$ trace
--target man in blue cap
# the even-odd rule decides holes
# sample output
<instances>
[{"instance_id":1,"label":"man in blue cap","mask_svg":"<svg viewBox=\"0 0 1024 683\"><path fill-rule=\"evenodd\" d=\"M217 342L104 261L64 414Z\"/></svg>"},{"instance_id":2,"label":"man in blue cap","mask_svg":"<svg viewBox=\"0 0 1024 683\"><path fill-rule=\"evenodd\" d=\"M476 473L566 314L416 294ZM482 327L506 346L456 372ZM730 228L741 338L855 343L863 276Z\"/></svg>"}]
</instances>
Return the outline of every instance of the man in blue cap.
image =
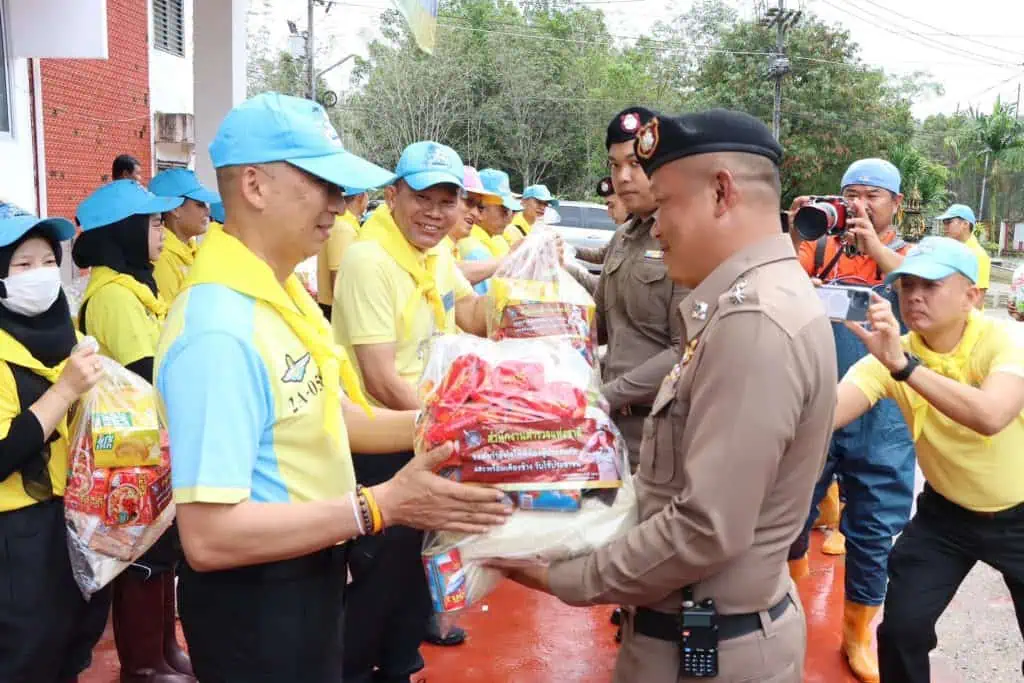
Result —
<instances>
[{"instance_id":1,"label":"man in blue cap","mask_svg":"<svg viewBox=\"0 0 1024 683\"><path fill-rule=\"evenodd\" d=\"M893 399L907 418L926 483L914 516L894 545L889 561L889 585L878 635L878 653L882 683L929 683L929 653L937 644L935 624L976 562L984 562L1003 574L1024 636L1024 465L1019 455L1024 447L1024 345L1012 322L994 320L975 310L979 297L977 259L965 245L947 237L927 237L909 252L901 265L890 273L888 281L896 281L902 317L911 332L903 337L891 304L877 295L869 309L867 325L849 325L871 354L854 365L839 385L835 425L841 426L866 413L879 399Z\"/></svg>"},{"instance_id":2,"label":"man in blue cap","mask_svg":"<svg viewBox=\"0 0 1024 683\"><path fill-rule=\"evenodd\" d=\"M941 215L936 219L942 222L946 236L957 240L962 243L974 254L978 261L978 276L976 285L982 292L982 297L978 303L979 310L984 310L984 296L990 285L991 261L990 256L980 244L974 234L974 228L976 223L975 214L971 208L962 204L953 204Z\"/></svg>"},{"instance_id":3,"label":"man in blue cap","mask_svg":"<svg viewBox=\"0 0 1024 683\"><path fill-rule=\"evenodd\" d=\"M558 208L559 202L551 193L545 184L537 184L526 187L520 199L522 210L514 215L505 232L505 237L512 245L529 234L537 220L543 218L549 205Z\"/></svg>"},{"instance_id":4,"label":"man in blue cap","mask_svg":"<svg viewBox=\"0 0 1024 683\"><path fill-rule=\"evenodd\" d=\"M489 236L488 246L493 256L497 258L503 257L509 253L511 246L521 238L513 239L522 233L517 228L508 229L514 213L522 210L523 204L512 194L508 173L497 169L487 168L478 172L484 188L489 194L483 196L482 208L480 214L480 225Z\"/></svg>"},{"instance_id":5,"label":"man in blue cap","mask_svg":"<svg viewBox=\"0 0 1024 683\"><path fill-rule=\"evenodd\" d=\"M154 267L154 275L161 297L169 304L176 297L194 260L198 248L197 239L206 232L210 219L210 206L221 201L217 193L203 186L194 172L188 169L174 168L160 172L150 181L149 188L153 194L164 197L176 197L184 200L180 206L163 214L164 230L164 242L161 254Z\"/></svg>"},{"instance_id":6,"label":"man in blue cap","mask_svg":"<svg viewBox=\"0 0 1024 683\"><path fill-rule=\"evenodd\" d=\"M882 401L859 419L834 433L822 478L816 487L805 531L791 549L791 572L797 580L806 574L810 530L818 516L818 507L836 476L846 500L839 528L846 537L846 562L844 620L842 650L854 673L865 683L878 682L877 661L871 642L871 624L885 597L887 561L893 537L899 534L908 520L912 503L915 468L913 445L902 415L892 401ZM800 242L798 248L800 261L807 274L821 282L872 287L886 296L894 296L885 283L885 276L899 266L909 246L899 236L893 222L902 201L900 172L890 162L880 159L865 159L852 163L842 178L841 193L852 209L844 233L824 236L814 242ZM845 373L853 364L868 353L855 334L839 323L833 323L839 374ZM790 215L807 203L807 197L798 197L793 203Z\"/></svg>"},{"instance_id":7,"label":"man in blue cap","mask_svg":"<svg viewBox=\"0 0 1024 683\"><path fill-rule=\"evenodd\" d=\"M477 295L459 269L452 253L440 244L462 216L459 194L464 185L464 165L455 150L435 142L424 141L411 144L403 152L390 184L385 190L386 204L376 209L360 230L358 241L346 251L339 271L332 322L336 339L356 362L363 389L374 404L397 410L418 410L422 406L417 387L431 336L459 331L486 335L486 299ZM345 681L357 683L405 681L424 665L418 651L423 640L442 645L459 645L466 635L459 629L442 637L435 625L428 631L432 609L420 555L423 535L411 529L396 529L387 536L358 542L352 565L353 582L347 601ZM357 477L364 485L386 480L414 456L410 449L386 455L353 454Z\"/></svg>"},{"instance_id":8,"label":"man in blue cap","mask_svg":"<svg viewBox=\"0 0 1024 683\"><path fill-rule=\"evenodd\" d=\"M390 180L391 173L345 151L323 108L315 102L268 92L241 103L223 121L209 149L225 211L224 227L209 231L182 290L171 309L158 352L156 380L170 436L173 487L181 538L188 564L180 576L180 612L197 678L203 681L294 681L332 683L342 680L344 598L349 541L400 524L419 528L484 529L503 520L506 511L496 491L458 485L432 473L449 448L415 459L393 477L366 487L356 485L349 448L365 453L387 453L412 447L415 411L370 410L346 353L332 341L329 326L294 272L296 266L319 251L343 205L342 188L375 186Z\"/></svg>"}]
</instances>

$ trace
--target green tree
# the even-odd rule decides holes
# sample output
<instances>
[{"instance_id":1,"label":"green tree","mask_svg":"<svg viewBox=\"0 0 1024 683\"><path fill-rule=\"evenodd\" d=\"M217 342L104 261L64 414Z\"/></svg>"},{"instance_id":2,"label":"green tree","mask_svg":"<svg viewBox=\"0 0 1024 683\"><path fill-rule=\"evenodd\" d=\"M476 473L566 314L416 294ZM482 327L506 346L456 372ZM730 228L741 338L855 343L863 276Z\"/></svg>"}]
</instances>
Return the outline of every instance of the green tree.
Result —
<instances>
[{"instance_id":1,"label":"green tree","mask_svg":"<svg viewBox=\"0 0 1024 683\"><path fill-rule=\"evenodd\" d=\"M787 55L793 68L783 84L782 127L780 138L786 152L782 168L784 203L799 194L836 192L844 169L857 158L885 156L889 149L912 138L915 128L909 101L881 70L869 68L860 60L858 47L843 28L829 26L811 15L787 33ZM717 24L718 33L709 46L717 50L706 55L693 76L694 95L703 106L722 106L746 111L769 123L772 118L774 85L766 73L775 45L775 31L747 21L728 25Z\"/></svg>"}]
</instances>

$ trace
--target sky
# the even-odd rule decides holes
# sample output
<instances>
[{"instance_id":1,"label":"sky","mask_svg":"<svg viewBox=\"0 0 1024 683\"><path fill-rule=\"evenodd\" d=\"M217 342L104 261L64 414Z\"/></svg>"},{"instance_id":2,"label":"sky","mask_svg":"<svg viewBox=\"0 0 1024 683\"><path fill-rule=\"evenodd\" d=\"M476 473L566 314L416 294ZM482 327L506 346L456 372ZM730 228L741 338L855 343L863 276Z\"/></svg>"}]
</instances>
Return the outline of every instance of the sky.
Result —
<instances>
[{"instance_id":1,"label":"sky","mask_svg":"<svg viewBox=\"0 0 1024 683\"><path fill-rule=\"evenodd\" d=\"M914 113L919 118L973 106L989 112L997 96L1014 103L1018 96L1018 84L1024 81L1024 3L1013 0L804 0L785 0L788 7L813 13L829 23L841 24L861 47L863 61L895 75L925 70L946 92L915 104ZM392 6L387 0L354 0L334 3L328 13L317 7L314 36L333 39L331 54L320 69L352 53L365 54L367 44L376 34L376 21L380 12ZM643 34L658 19L666 20L687 10L693 0L581 0L587 4L605 11L612 34L628 36ZM306 0L269 0L270 10L257 20L270 28L273 42L286 46L289 18L302 29L306 23ZM351 60L326 77L332 89L347 89ZM757 0L728 0L745 17L756 15ZM760 0L775 5L778 0Z\"/></svg>"}]
</instances>

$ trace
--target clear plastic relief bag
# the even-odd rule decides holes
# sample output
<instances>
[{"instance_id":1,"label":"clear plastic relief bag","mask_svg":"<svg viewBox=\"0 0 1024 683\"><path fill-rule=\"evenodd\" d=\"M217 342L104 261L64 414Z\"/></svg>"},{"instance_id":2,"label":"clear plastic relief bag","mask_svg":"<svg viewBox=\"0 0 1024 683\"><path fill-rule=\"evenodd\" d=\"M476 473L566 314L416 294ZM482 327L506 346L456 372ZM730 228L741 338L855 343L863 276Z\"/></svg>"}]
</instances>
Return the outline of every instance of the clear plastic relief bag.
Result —
<instances>
[{"instance_id":1,"label":"clear plastic relief bag","mask_svg":"<svg viewBox=\"0 0 1024 683\"><path fill-rule=\"evenodd\" d=\"M485 566L488 559L511 559L550 562L585 554L617 537L636 524L636 503L623 439L610 418L592 366L571 341L557 336L496 341L464 335L447 335L433 339L420 385L424 407L418 420L415 448L419 454L453 441L457 447L440 467L439 474L464 483L487 484L503 489L517 509L506 524L483 535L432 533L425 537L423 557L434 606L444 629L450 628L460 612L488 594L501 578L500 572Z\"/></svg>"},{"instance_id":2,"label":"clear plastic relief bag","mask_svg":"<svg viewBox=\"0 0 1024 683\"><path fill-rule=\"evenodd\" d=\"M74 577L84 595L88 596L105 586L150 548L171 525L175 512L172 496L167 435L158 415L156 390L147 381L108 358L99 356L104 376L80 401L70 426L69 469L64 501L69 550ZM96 344L95 340L87 337L80 344Z\"/></svg>"}]
</instances>

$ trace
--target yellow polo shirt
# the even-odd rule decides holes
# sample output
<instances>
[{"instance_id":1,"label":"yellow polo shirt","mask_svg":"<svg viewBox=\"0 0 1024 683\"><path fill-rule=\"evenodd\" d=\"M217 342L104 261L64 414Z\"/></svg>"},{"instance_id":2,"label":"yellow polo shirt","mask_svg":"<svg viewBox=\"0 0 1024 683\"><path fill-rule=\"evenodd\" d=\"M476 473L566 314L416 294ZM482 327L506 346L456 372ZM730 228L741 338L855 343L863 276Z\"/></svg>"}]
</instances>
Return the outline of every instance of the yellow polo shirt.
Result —
<instances>
[{"instance_id":1,"label":"yellow polo shirt","mask_svg":"<svg viewBox=\"0 0 1024 683\"><path fill-rule=\"evenodd\" d=\"M532 227L522 214L521 212L517 212L513 217L510 223L504 230L503 234L507 242L512 245L521 240L526 235L530 234Z\"/></svg>"},{"instance_id":2,"label":"yellow polo shirt","mask_svg":"<svg viewBox=\"0 0 1024 683\"><path fill-rule=\"evenodd\" d=\"M168 304L174 301L184 282L189 270L194 262L197 246L194 240L184 242L171 230L164 228L164 245L160 255L154 266L153 274L160 295Z\"/></svg>"},{"instance_id":3,"label":"yellow polo shirt","mask_svg":"<svg viewBox=\"0 0 1024 683\"><path fill-rule=\"evenodd\" d=\"M163 321L151 312L130 289L117 283L110 283L99 289L89 300L85 310L84 326L78 325L81 332L95 338L99 344L101 354L124 366L155 355L162 327Z\"/></svg>"},{"instance_id":4,"label":"yellow polo shirt","mask_svg":"<svg viewBox=\"0 0 1024 683\"><path fill-rule=\"evenodd\" d=\"M978 263L978 279L976 284L979 288L986 289L990 288L991 258L978 241L976 237L972 234L964 244L977 257Z\"/></svg>"},{"instance_id":5,"label":"yellow polo shirt","mask_svg":"<svg viewBox=\"0 0 1024 683\"><path fill-rule=\"evenodd\" d=\"M906 383L893 380L888 370L874 356L867 356L852 366L842 381L854 383L873 404L884 398L892 398L899 406L912 433L920 432L915 444L918 462L929 484L944 497L965 508L982 512L992 512L1010 508L1024 501L1024 412L998 434L987 438L954 421L931 407L915 416L911 401L918 394ZM978 314L984 327L963 371L969 384L978 388L991 373L1002 372L1024 378L1024 338L1013 328L1014 322L994 320ZM908 339L905 335L904 346L908 348Z\"/></svg>"},{"instance_id":6,"label":"yellow polo shirt","mask_svg":"<svg viewBox=\"0 0 1024 683\"><path fill-rule=\"evenodd\" d=\"M492 252L496 257L500 258L508 254L511 248L510 242L502 235L490 235L489 240Z\"/></svg>"},{"instance_id":7,"label":"yellow polo shirt","mask_svg":"<svg viewBox=\"0 0 1024 683\"><path fill-rule=\"evenodd\" d=\"M417 295L415 281L376 241L358 241L345 252L341 266L344 276L338 278L335 290L334 313L332 323L336 341L342 345L352 360L358 361L353 347L380 344L396 344L395 362L398 375L415 386L420 378L430 337L435 333L448 334L456 332L454 309L455 301L475 294L470 284L459 270L450 250L437 247L433 250L437 255L435 281L446 311L446 329L436 331L433 312L425 297ZM407 303L414 296L420 297L411 324L401 318ZM360 382L365 392L365 385L360 368ZM376 400L367 392L371 403Z\"/></svg>"},{"instance_id":8,"label":"yellow polo shirt","mask_svg":"<svg viewBox=\"0 0 1024 683\"><path fill-rule=\"evenodd\" d=\"M355 240L358 235L359 224L357 219L351 212L347 211L342 215L337 217L327 242L321 250L317 258L317 299L319 303L332 306L333 298L333 289L330 279L330 272L339 270L344 252Z\"/></svg>"}]
</instances>

